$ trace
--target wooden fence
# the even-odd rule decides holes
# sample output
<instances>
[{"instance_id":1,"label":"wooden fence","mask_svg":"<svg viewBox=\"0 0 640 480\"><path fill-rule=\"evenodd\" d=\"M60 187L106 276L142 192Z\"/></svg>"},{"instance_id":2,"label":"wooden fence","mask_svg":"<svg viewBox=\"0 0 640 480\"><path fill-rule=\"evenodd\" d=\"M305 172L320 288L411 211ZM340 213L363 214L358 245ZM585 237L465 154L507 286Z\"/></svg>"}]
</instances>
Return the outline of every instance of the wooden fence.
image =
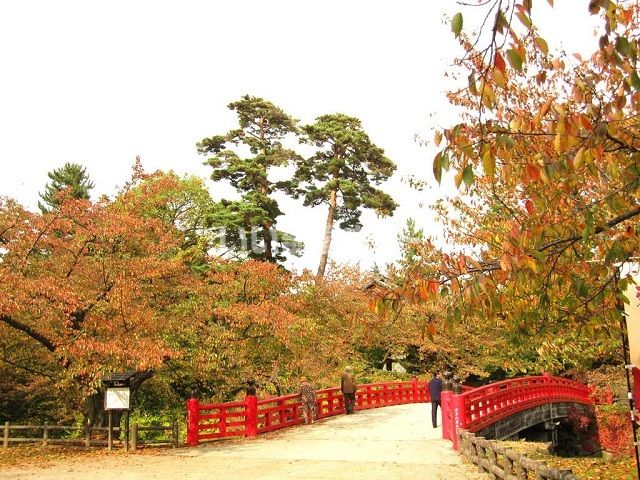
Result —
<instances>
[{"instance_id":1,"label":"wooden fence","mask_svg":"<svg viewBox=\"0 0 640 480\"><path fill-rule=\"evenodd\" d=\"M496 442L485 439L465 430L460 430L459 435L462 454L473 463L478 466L480 471L488 473L495 479L508 480L525 480L532 478L539 480L578 480L570 470L562 470L551 467L540 461L535 461L500 445Z\"/></svg>"},{"instance_id":2,"label":"wooden fence","mask_svg":"<svg viewBox=\"0 0 640 480\"><path fill-rule=\"evenodd\" d=\"M94 427L50 425L46 423L42 425L15 425L5 422L3 429L3 448L8 448L11 443L39 443L43 446L55 444L83 446L87 448L94 446L106 446L110 449L114 442L109 436L109 427ZM169 445L176 449L179 445L179 437L178 422L174 421L171 425L155 426L140 426L136 423L132 424L130 432L131 449L135 451L138 447L145 445ZM141 440L140 432L158 432L163 433L165 438L157 440ZM120 427L113 426L112 432L121 432ZM12 432L22 432L17 436L12 436ZM122 440L114 443L124 445Z\"/></svg>"}]
</instances>

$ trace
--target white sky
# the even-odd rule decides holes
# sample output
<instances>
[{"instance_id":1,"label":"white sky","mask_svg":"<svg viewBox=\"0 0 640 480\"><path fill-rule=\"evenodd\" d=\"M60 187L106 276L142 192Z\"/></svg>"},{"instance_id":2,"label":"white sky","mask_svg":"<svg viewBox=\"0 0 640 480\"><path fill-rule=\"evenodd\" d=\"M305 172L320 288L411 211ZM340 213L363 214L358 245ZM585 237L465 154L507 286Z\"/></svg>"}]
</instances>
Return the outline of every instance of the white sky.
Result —
<instances>
[{"instance_id":1,"label":"white sky","mask_svg":"<svg viewBox=\"0 0 640 480\"><path fill-rule=\"evenodd\" d=\"M446 190L436 186L428 192L415 192L400 180L408 175L430 179L434 147L420 147L413 138L417 134L430 139L432 126L446 126L456 120L443 95L452 80L444 76L458 51L448 24L442 24L443 16L463 9L452 0L401 0L247 1L35 1L0 2L0 195L10 196L33 209L47 180L47 172L70 161L84 165L96 185L92 195L111 194L128 179L135 156L140 155L146 171L172 170L208 178L210 171L195 152L195 143L206 136L221 134L236 126L235 117L225 106L245 93L266 98L306 124L320 114L340 112L359 117L370 136L398 166L398 174L384 187L401 205L394 218L381 220L370 214L363 216L365 228L357 234L335 230L330 257L340 262L360 262L364 268L398 259L397 236L410 216L430 234L438 232L424 206ZM535 19L543 25L545 37L561 39L569 53L595 44L584 0L557 0L554 11L544 5ZM280 208L288 214L277 225L306 243L305 255L294 265L317 269L326 208L306 209L297 201L284 199ZM465 10L465 25L473 23L473 11ZM208 182L213 195L219 197L220 187Z\"/></svg>"}]
</instances>

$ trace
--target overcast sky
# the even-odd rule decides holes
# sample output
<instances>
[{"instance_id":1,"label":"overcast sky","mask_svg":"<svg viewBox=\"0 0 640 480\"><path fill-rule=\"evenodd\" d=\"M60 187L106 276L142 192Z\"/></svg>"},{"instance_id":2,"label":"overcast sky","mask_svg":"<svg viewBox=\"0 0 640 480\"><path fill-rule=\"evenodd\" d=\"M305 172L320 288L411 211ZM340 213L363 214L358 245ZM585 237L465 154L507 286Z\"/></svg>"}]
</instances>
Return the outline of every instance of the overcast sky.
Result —
<instances>
[{"instance_id":1,"label":"overcast sky","mask_svg":"<svg viewBox=\"0 0 640 480\"><path fill-rule=\"evenodd\" d=\"M444 75L459 51L444 17L461 9L454 0L352 1L343 0L305 1L77 1L24 0L0 3L0 163L0 195L12 197L33 209L47 180L47 172L70 161L84 165L96 185L92 195L111 194L128 179L135 156L140 155L146 171L167 170L209 178L210 172L195 151L196 141L235 128L235 116L225 106L245 93L266 98L306 124L320 114L341 112L360 118L367 133L398 165L397 175L384 187L402 205L391 220L365 214L363 231L356 233L335 232L330 257L341 262L360 262L364 268L398 259L397 236L410 216L429 233L437 231L426 206L447 189L436 185L427 192L412 191L402 179L410 175L431 180L431 164L435 149L418 145L415 135L432 138L431 128L455 122L455 115L443 96L452 80ZM559 0L553 12L543 3L537 18L548 37L557 38L570 53L595 44L584 0ZM327 209L305 209L296 201L284 199L280 207L287 214L279 220L279 228L297 235L306 245L305 254L294 266L316 269ZM225 189L208 182L212 194L218 198ZM471 12L465 14L465 24L474 23Z\"/></svg>"}]
</instances>

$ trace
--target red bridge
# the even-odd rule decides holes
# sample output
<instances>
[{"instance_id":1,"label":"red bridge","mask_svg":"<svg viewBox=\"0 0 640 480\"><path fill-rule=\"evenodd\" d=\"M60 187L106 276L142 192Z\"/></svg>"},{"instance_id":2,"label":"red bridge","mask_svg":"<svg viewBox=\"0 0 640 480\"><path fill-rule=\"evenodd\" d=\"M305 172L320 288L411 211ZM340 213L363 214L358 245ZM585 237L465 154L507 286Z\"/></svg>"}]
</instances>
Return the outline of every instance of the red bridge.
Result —
<instances>
[{"instance_id":1,"label":"red bridge","mask_svg":"<svg viewBox=\"0 0 640 480\"><path fill-rule=\"evenodd\" d=\"M458 448L458 430L462 429L496 438L507 437L536 423L566 416L569 405L591 405L590 388L580 383L562 378L544 375L535 377L525 377L493 383L479 388L463 387L463 393L455 394L450 391L442 391L442 430L443 438L452 440L454 449ZM303 423L301 399L298 394L258 400L256 396L247 396L244 401L205 404L193 399L187 401L187 444L193 447L204 441L239 436L254 437L259 434ZM368 384L360 385L356 397L356 410L361 410L401 404L430 402L427 382L415 379L411 381ZM317 404L318 418L324 418L344 413L344 403L339 388L330 388L317 391Z\"/></svg>"}]
</instances>

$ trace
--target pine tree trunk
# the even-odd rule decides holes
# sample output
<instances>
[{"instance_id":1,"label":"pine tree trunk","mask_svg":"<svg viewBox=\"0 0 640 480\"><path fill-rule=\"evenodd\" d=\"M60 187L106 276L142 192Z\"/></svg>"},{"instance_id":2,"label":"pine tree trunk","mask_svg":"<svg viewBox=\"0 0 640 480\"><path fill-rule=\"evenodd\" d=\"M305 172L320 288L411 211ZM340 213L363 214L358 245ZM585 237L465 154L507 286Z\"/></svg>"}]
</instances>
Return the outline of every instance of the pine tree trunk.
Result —
<instances>
[{"instance_id":1,"label":"pine tree trunk","mask_svg":"<svg viewBox=\"0 0 640 480\"><path fill-rule=\"evenodd\" d=\"M264 259L272 263L273 259L272 244L273 240L271 234L270 225L264 223L263 227L264 237Z\"/></svg>"},{"instance_id":2,"label":"pine tree trunk","mask_svg":"<svg viewBox=\"0 0 640 480\"><path fill-rule=\"evenodd\" d=\"M330 195L329 202L329 209L325 226L325 231L319 266L316 278L320 279L324 277L332 236L332 232L337 206L337 191L333 190Z\"/></svg>"},{"instance_id":3,"label":"pine tree trunk","mask_svg":"<svg viewBox=\"0 0 640 480\"><path fill-rule=\"evenodd\" d=\"M273 239L271 233L271 228L273 224L270 222L264 222L262 225L263 230L264 252L264 258L266 261L273 262L273 246L272 248ZM270 190L270 186L268 180L266 167L265 166L264 174L260 181L260 189L262 194L267 198L269 198ZM259 136L264 143L264 119L262 119L260 123L261 132ZM267 153L265 148L263 148L262 152L266 157Z\"/></svg>"}]
</instances>

